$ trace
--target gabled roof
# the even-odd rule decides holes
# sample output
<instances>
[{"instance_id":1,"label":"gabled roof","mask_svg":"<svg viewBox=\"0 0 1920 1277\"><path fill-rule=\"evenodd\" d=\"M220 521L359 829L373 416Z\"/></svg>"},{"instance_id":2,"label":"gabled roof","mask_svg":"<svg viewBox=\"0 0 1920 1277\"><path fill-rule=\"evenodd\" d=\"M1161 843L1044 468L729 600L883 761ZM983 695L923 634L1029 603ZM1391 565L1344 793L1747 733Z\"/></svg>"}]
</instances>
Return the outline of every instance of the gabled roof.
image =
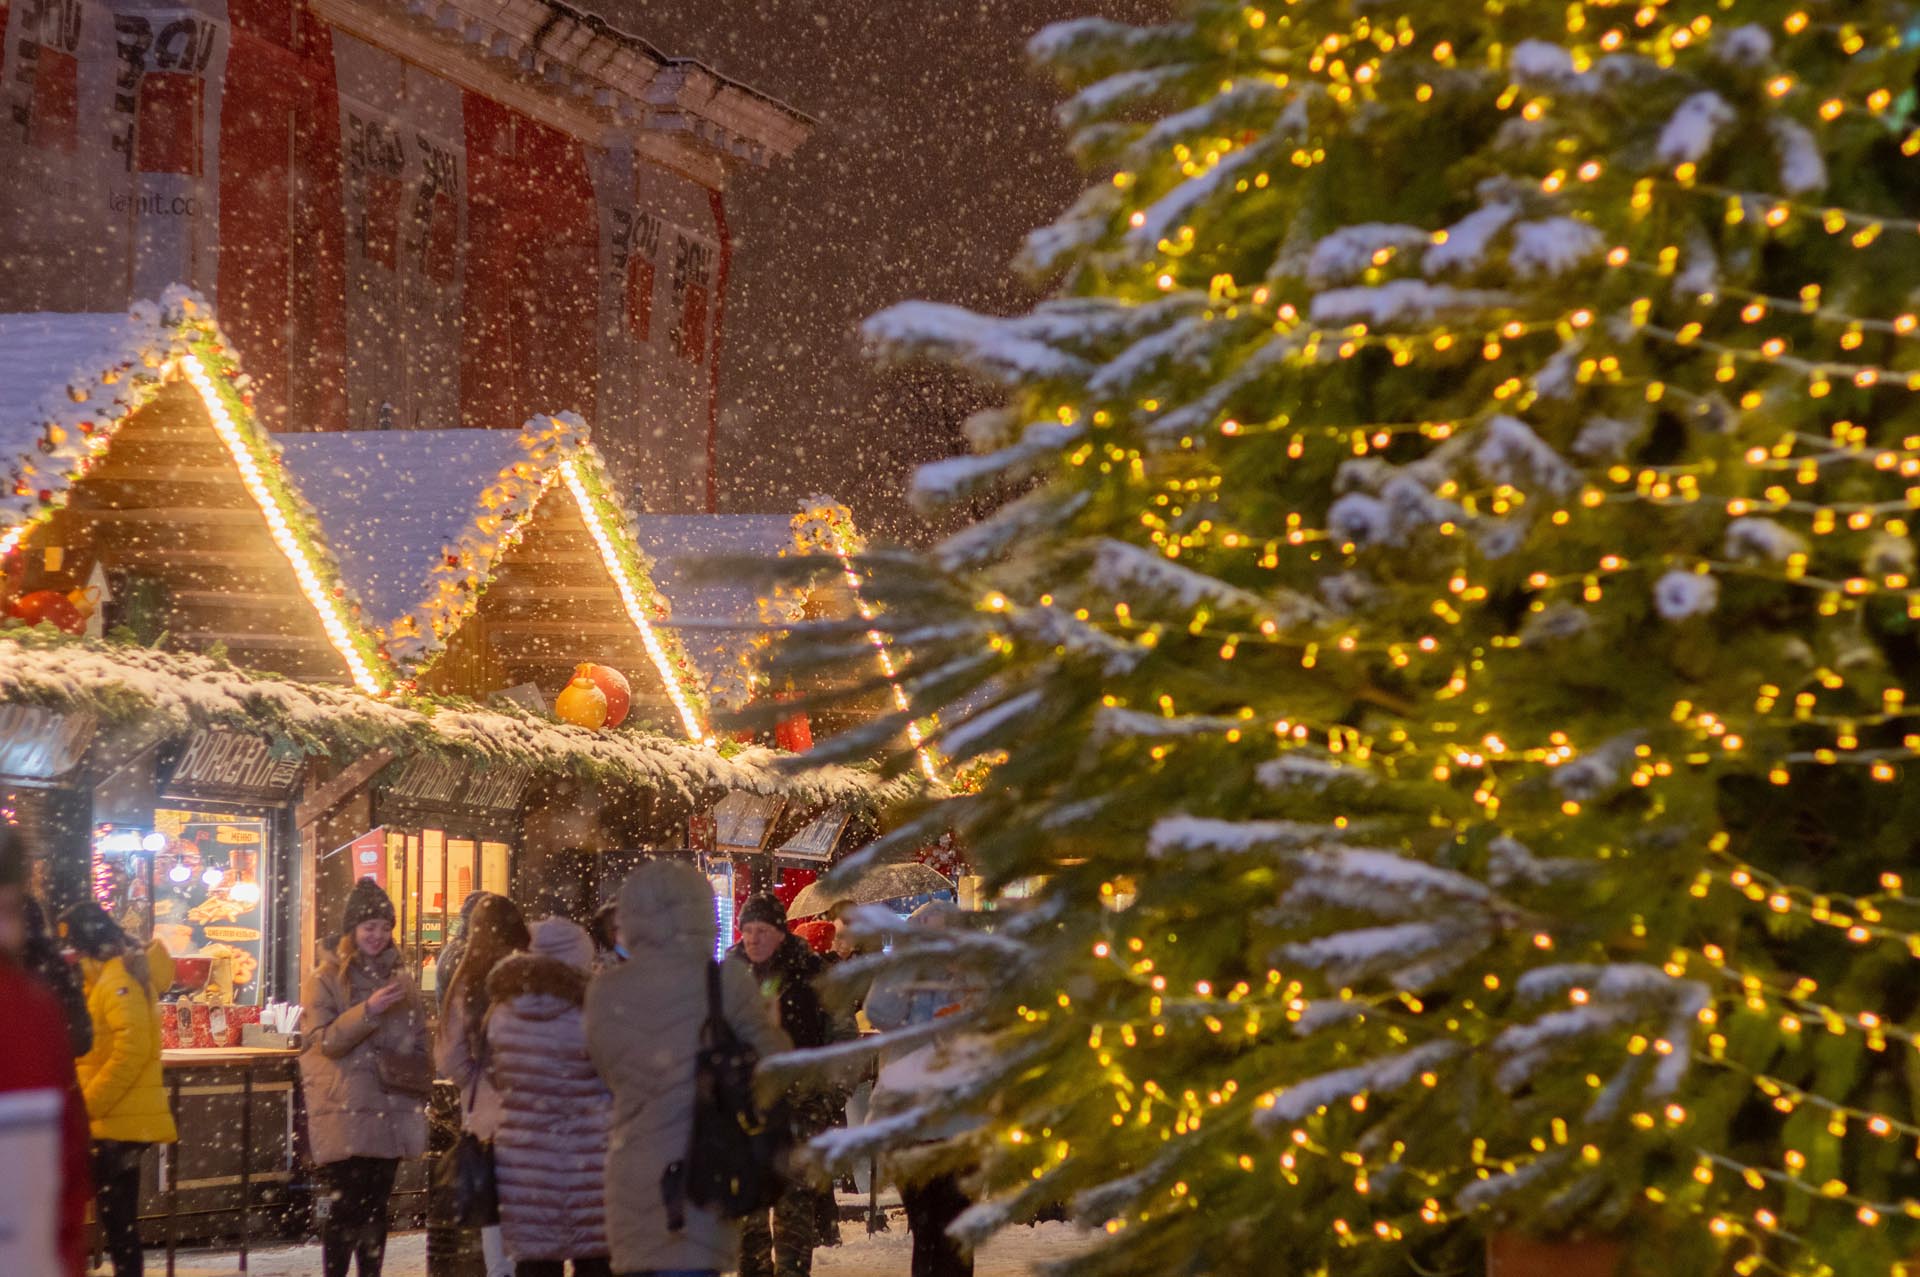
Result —
<instances>
[{"instance_id":1,"label":"gabled roof","mask_svg":"<svg viewBox=\"0 0 1920 1277\"><path fill-rule=\"evenodd\" d=\"M271 439L252 414L249 382L203 300L189 290L174 287L157 303L139 303L123 314L17 314L0 316L0 559L9 553L75 496L75 486L104 464L121 428L144 409L159 406L168 395L195 404L221 445L221 455L260 513L268 539L284 559L320 626L359 689L377 694L392 682L392 671L355 615L357 610L308 508L282 470Z\"/></svg>"},{"instance_id":2,"label":"gabled roof","mask_svg":"<svg viewBox=\"0 0 1920 1277\"><path fill-rule=\"evenodd\" d=\"M804 501L793 516L754 514L667 516L639 516L635 521L636 536L660 564L657 577L674 606L673 624L705 674L714 699L736 706L747 704L754 692L755 652L786 621L798 620L793 599L765 600L750 587L688 579L693 561L708 556L750 556L823 555L838 560L844 597L841 606L869 621L876 615L861 593L861 580L853 563L867 545L848 508L830 496L816 495ZM867 634L896 708L904 712L910 705L886 639L876 628ZM937 767L919 724L910 723L907 731L925 777L937 779Z\"/></svg>"},{"instance_id":3,"label":"gabled roof","mask_svg":"<svg viewBox=\"0 0 1920 1277\"><path fill-rule=\"evenodd\" d=\"M722 556L778 557L794 548L790 521L786 516L765 514L701 515L639 515L634 520L635 537L655 562L654 580L672 605L671 626L717 698L744 703L745 664L766 628L758 593L751 584L697 579L691 567L700 558Z\"/></svg>"},{"instance_id":4,"label":"gabled roof","mask_svg":"<svg viewBox=\"0 0 1920 1277\"><path fill-rule=\"evenodd\" d=\"M569 414L534 416L519 433L479 429L342 432L281 437L284 462L319 512L319 518L339 554L344 575L382 627L385 651L401 672L415 679L426 673L480 606L481 599L549 494L562 488L579 509L600 561L686 732L696 740L705 735L698 689L674 635L654 625L668 614L666 598L655 588L648 559L630 533L630 516L617 505L583 419Z\"/></svg>"}]
</instances>

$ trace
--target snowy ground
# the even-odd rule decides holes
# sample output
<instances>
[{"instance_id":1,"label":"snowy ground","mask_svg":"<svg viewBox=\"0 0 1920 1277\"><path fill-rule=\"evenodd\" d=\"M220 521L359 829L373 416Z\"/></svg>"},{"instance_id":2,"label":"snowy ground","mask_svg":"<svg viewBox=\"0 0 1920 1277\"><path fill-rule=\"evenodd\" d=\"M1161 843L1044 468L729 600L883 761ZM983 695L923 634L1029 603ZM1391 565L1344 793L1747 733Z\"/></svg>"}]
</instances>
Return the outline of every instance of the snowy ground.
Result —
<instances>
[{"instance_id":1,"label":"snowy ground","mask_svg":"<svg viewBox=\"0 0 1920 1277\"><path fill-rule=\"evenodd\" d=\"M814 1277L907 1277L910 1263L910 1235L900 1214L892 1215L890 1231L867 1237L862 1223L848 1222L842 1226L843 1245L815 1251ZM1071 1255L1085 1243L1080 1233L1063 1223L1014 1228L984 1249L976 1259L976 1277L1030 1277L1041 1263ZM313 1277L320 1272L317 1245L256 1250L249 1256L248 1277ZM397 1234L390 1243L384 1277L427 1277L425 1233ZM175 1277L236 1277L240 1272L236 1253L184 1252L177 1257ZM165 1277L165 1253L149 1253L146 1270L150 1277Z\"/></svg>"}]
</instances>

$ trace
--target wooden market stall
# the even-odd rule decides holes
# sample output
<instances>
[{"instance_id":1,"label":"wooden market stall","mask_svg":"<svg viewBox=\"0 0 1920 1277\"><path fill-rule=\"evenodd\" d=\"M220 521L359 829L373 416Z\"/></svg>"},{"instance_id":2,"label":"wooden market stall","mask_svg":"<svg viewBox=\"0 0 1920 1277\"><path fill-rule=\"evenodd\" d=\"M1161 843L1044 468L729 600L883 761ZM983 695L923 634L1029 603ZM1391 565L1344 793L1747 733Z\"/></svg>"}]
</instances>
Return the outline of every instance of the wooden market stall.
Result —
<instances>
[{"instance_id":1,"label":"wooden market stall","mask_svg":"<svg viewBox=\"0 0 1920 1277\"><path fill-rule=\"evenodd\" d=\"M456 429L309 435L283 440L284 462L309 495L351 587L379 619L380 646L410 688L424 694L511 703L535 711L553 705L583 664L620 672L630 697L620 734L642 728L700 743L707 738L704 697L697 672L663 622L667 610L581 419L565 414L535 417L519 433ZM385 853L380 876L400 904L402 942L428 986L439 981L438 959L463 901L475 889L511 894L530 909L559 909L584 917L602 893L604 852L683 845L692 807L668 801L646 786L584 785L523 772L418 759L387 768L374 783L368 829L379 829ZM329 864L319 876L315 913L320 919L352 881Z\"/></svg>"}]
</instances>

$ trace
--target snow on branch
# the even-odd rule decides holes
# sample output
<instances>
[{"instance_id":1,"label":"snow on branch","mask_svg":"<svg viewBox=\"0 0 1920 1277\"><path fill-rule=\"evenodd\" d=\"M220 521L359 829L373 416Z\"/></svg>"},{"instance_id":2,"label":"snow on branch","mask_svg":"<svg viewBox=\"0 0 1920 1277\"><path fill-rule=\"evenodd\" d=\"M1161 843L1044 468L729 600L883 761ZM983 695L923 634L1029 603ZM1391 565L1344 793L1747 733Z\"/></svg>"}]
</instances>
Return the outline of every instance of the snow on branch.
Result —
<instances>
[{"instance_id":1,"label":"snow on branch","mask_svg":"<svg viewBox=\"0 0 1920 1277\"><path fill-rule=\"evenodd\" d=\"M1581 474L1525 423L1514 417L1500 413L1488 421L1473 457L1478 467L1490 481L1524 487L1537 485L1558 496L1565 496L1580 487Z\"/></svg>"},{"instance_id":2,"label":"snow on branch","mask_svg":"<svg viewBox=\"0 0 1920 1277\"><path fill-rule=\"evenodd\" d=\"M1237 718L1195 715L1174 716L1116 707L1104 707L1095 713L1092 735L1101 740L1165 740L1220 736L1245 727L1244 721Z\"/></svg>"},{"instance_id":3,"label":"snow on branch","mask_svg":"<svg viewBox=\"0 0 1920 1277\"><path fill-rule=\"evenodd\" d=\"M936 510L966 498L994 483L1019 478L1033 467L1060 454L1066 446L1076 442L1085 434L1082 426L1063 426L1056 422L1038 422L1028 426L1016 444L984 455L954 457L924 464L915 471L910 496L917 509Z\"/></svg>"},{"instance_id":4,"label":"snow on branch","mask_svg":"<svg viewBox=\"0 0 1920 1277\"><path fill-rule=\"evenodd\" d=\"M1046 693L1041 689L1033 689L1019 694L976 714L955 726L942 731L937 739L941 751L956 764L983 752L995 748L1003 742L1008 732L1045 703Z\"/></svg>"},{"instance_id":5,"label":"snow on branch","mask_svg":"<svg viewBox=\"0 0 1920 1277\"><path fill-rule=\"evenodd\" d=\"M1828 183L1828 173L1819 142L1808 128L1796 121L1781 116L1769 120L1768 129L1780 162L1780 178L1782 190L1790 196L1806 196L1825 189Z\"/></svg>"},{"instance_id":6,"label":"snow on branch","mask_svg":"<svg viewBox=\"0 0 1920 1277\"><path fill-rule=\"evenodd\" d=\"M1162 818L1153 825L1148 838L1148 855L1163 858L1193 853L1238 855L1272 851L1290 851L1313 845L1334 836L1334 831L1323 825L1280 820L1240 821L1177 815Z\"/></svg>"},{"instance_id":7,"label":"snow on branch","mask_svg":"<svg viewBox=\"0 0 1920 1277\"><path fill-rule=\"evenodd\" d=\"M1388 851L1363 848L1345 848L1336 850L1308 852L1297 859L1298 877L1283 898L1283 904L1327 906L1363 912L1409 917L1435 909L1487 909L1499 904L1497 895L1483 883L1463 874Z\"/></svg>"},{"instance_id":8,"label":"snow on branch","mask_svg":"<svg viewBox=\"0 0 1920 1277\"><path fill-rule=\"evenodd\" d=\"M1356 764L1342 763L1322 755L1293 750L1259 764L1255 773L1257 781L1269 790L1320 792L1342 783L1371 787L1376 778Z\"/></svg>"},{"instance_id":9,"label":"snow on branch","mask_svg":"<svg viewBox=\"0 0 1920 1277\"><path fill-rule=\"evenodd\" d=\"M1571 273L1596 261L1606 246L1601 231L1589 224L1569 217L1554 217L1546 219L1519 223L1512 230L1508 261L1518 276L1525 280L1548 279Z\"/></svg>"},{"instance_id":10,"label":"snow on branch","mask_svg":"<svg viewBox=\"0 0 1920 1277\"><path fill-rule=\"evenodd\" d=\"M1700 162L1712 149L1721 133L1739 118L1733 108L1717 93L1703 90L1690 96L1682 102L1664 127L1656 145L1657 156L1668 165Z\"/></svg>"},{"instance_id":11,"label":"snow on branch","mask_svg":"<svg viewBox=\"0 0 1920 1277\"><path fill-rule=\"evenodd\" d=\"M1358 278L1375 265L1375 257L1379 252L1424 249L1433 241L1430 233L1419 227L1405 224L1372 222L1346 226L1320 239L1313 247L1308 257L1305 270L1307 284L1318 288L1347 283Z\"/></svg>"},{"instance_id":12,"label":"snow on branch","mask_svg":"<svg viewBox=\"0 0 1920 1277\"><path fill-rule=\"evenodd\" d=\"M1725 538L1725 551L1728 557L1738 561L1783 563L1795 555L1807 553L1808 543L1803 536L1773 519L1756 516L1736 518L1728 526Z\"/></svg>"},{"instance_id":13,"label":"snow on branch","mask_svg":"<svg viewBox=\"0 0 1920 1277\"><path fill-rule=\"evenodd\" d=\"M1397 279L1377 286L1334 289L1316 295L1310 306L1311 319L1318 324L1337 326L1361 323L1374 327L1422 324L1445 318L1453 318L1512 306L1517 300L1511 293L1438 285L1415 279Z\"/></svg>"},{"instance_id":14,"label":"snow on branch","mask_svg":"<svg viewBox=\"0 0 1920 1277\"><path fill-rule=\"evenodd\" d=\"M1320 1075L1288 1087L1274 1095L1271 1103L1255 1114L1255 1126L1267 1130L1296 1124L1335 1104L1361 1096L1389 1095L1403 1090L1422 1076L1463 1055L1464 1046L1456 1041L1441 1040L1361 1065Z\"/></svg>"},{"instance_id":15,"label":"snow on branch","mask_svg":"<svg viewBox=\"0 0 1920 1277\"><path fill-rule=\"evenodd\" d=\"M1148 601L1162 601L1187 612L1204 605L1220 610L1256 615L1286 625L1296 624L1310 617L1315 609L1309 601L1287 593L1272 601L1200 572L1173 563L1163 555L1126 542L1103 537L1095 548L1092 578L1098 588L1122 597L1144 591ZM1136 598L1135 611L1142 610Z\"/></svg>"},{"instance_id":16,"label":"snow on branch","mask_svg":"<svg viewBox=\"0 0 1920 1277\"><path fill-rule=\"evenodd\" d=\"M956 306L920 301L896 304L867 320L861 330L870 343L898 355L936 355L961 361L991 379L1007 385L1017 385L1029 380L1057 380L1081 378L1091 371L1091 365L1022 330L1020 322L981 315Z\"/></svg>"},{"instance_id":17,"label":"snow on branch","mask_svg":"<svg viewBox=\"0 0 1920 1277\"><path fill-rule=\"evenodd\" d=\"M1423 270L1430 276L1438 276L1452 272L1471 272L1482 266L1493 238L1510 223L1519 211L1515 204L1502 202L1487 205L1467 215L1434 237L1437 241L1422 258Z\"/></svg>"},{"instance_id":18,"label":"snow on branch","mask_svg":"<svg viewBox=\"0 0 1920 1277\"><path fill-rule=\"evenodd\" d=\"M1316 970L1341 983L1352 984L1386 974L1395 988L1419 989L1441 980L1475 957L1483 949L1492 933L1490 920L1467 917L1442 921L1408 922L1376 927L1357 928L1283 946L1282 953L1287 959Z\"/></svg>"},{"instance_id":19,"label":"snow on branch","mask_svg":"<svg viewBox=\"0 0 1920 1277\"><path fill-rule=\"evenodd\" d=\"M942 570L953 573L975 570L1002 557L1018 543L1057 531L1087 507L1092 495L1085 491L1061 492L1043 487L1000 507L985 519L970 524L938 543L931 551Z\"/></svg>"}]
</instances>

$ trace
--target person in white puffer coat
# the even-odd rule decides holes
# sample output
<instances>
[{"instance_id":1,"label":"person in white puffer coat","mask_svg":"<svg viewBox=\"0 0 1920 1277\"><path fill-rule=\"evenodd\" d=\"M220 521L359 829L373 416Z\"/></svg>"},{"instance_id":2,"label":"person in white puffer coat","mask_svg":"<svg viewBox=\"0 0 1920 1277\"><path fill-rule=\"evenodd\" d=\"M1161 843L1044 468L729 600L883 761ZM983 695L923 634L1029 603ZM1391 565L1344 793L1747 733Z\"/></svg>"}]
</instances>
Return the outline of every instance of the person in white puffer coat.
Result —
<instances>
[{"instance_id":1,"label":"person in white puffer coat","mask_svg":"<svg viewBox=\"0 0 1920 1277\"><path fill-rule=\"evenodd\" d=\"M503 959L488 975L487 1067L504 1112L493 1143L504 1246L515 1263L515 1277L559 1277L570 1259L574 1277L607 1277L611 1273L605 1223L604 1175L613 1100L588 1058L583 1007L595 953L590 934L565 918L549 917L533 924L529 951Z\"/></svg>"}]
</instances>

